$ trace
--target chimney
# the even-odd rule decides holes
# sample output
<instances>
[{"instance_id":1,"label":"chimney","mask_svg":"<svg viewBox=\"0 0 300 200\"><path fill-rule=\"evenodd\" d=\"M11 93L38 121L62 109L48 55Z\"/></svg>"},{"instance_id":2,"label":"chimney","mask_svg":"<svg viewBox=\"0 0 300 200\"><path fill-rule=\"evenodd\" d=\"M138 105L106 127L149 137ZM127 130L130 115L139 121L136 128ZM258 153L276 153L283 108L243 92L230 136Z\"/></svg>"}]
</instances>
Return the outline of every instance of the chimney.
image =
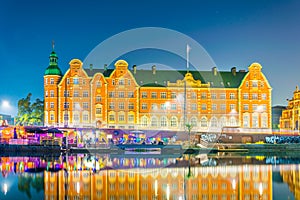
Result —
<instances>
[{"instance_id":1,"label":"chimney","mask_svg":"<svg viewBox=\"0 0 300 200\"><path fill-rule=\"evenodd\" d=\"M153 65L152 68L152 72L154 76L156 73L156 65Z\"/></svg>"},{"instance_id":2,"label":"chimney","mask_svg":"<svg viewBox=\"0 0 300 200\"><path fill-rule=\"evenodd\" d=\"M90 64L90 71L94 70L93 69L93 64Z\"/></svg>"},{"instance_id":3,"label":"chimney","mask_svg":"<svg viewBox=\"0 0 300 200\"><path fill-rule=\"evenodd\" d=\"M218 75L217 74L217 68L215 67L213 67L212 70L214 76Z\"/></svg>"},{"instance_id":4,"label":"chimney","mask_svg":"<svg viewBox=\"0 0 300 200\"><path fill-rule=\"evenodd\" d=\"M133 65L133 72L135 75L137 71L136 70L137 66L135 65Z\"/></svg>"},{"instance_id":5,"label":"chimney","mask_svg":"<svg viewBox=\"0 0 300 200\"><path fill-rule=\"evenodd\" d=\"M232 67L231 70L232 73L235 77L236 75L236 67Z\"/></svg>"},{"instance_id":6,"label":"chimney","mask_svg":"<svg viewBox=\"0 0 300 200\"><path fill-rule=\"evenodd\" d=\"M107 69L107 64L104 64L104 71L108 70Z\"/></svg>"}]
</instances>

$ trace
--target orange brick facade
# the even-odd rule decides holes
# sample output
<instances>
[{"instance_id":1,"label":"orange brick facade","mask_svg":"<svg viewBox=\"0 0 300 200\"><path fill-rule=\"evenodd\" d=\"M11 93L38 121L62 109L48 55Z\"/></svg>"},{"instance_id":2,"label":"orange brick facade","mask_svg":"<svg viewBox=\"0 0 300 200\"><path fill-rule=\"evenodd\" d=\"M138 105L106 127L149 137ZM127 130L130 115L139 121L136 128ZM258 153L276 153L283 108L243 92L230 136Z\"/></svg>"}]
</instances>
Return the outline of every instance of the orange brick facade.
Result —
<instances>
[{"instance_id":1,"label":"orange brick facade","mask_svg":"<svg viewBox=\"0 0 300 200\"><path fill-rule=\"evenodd\" d=\"M215 67L210 71L199 72L195 71L174 71L158 70L155 65L149 70L138 69L135 65L131 70L125 60L116 61L114 69L83 69L81 60L73 59L67 72L61 76L48 73L44 75L45 105L45 126L92 127L131 129L184 130L185 124L190 123L193 127L193 131L210 132L218 132L225 126L237 126L245 128L271 128L271 93L272 89L261 70L261 65L257 63L250 64L247 72L243 70L238 71L234 68L227 72L219 72Z\"/></svg>"}]
</instances>

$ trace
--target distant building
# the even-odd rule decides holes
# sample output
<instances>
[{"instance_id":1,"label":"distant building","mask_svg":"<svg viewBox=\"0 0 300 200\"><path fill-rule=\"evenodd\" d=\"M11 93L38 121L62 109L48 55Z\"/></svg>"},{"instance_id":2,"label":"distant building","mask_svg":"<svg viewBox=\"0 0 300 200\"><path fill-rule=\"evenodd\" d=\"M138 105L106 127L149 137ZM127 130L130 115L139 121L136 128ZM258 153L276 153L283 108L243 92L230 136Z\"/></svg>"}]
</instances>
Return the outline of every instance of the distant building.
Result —
<instances>
[{"instance_id":1,"label":"distant building","mask_svg":"<svg viewBox=\"0 0 300 200\"><path fill-rule=\"evenodd\" d=\"M214 66L211 71L195 71L183 70L175 71L158 69L154 65L151 70L139 69L135 65L130 69L126 60L119 60L114 64L115 68L93 69L92 64L89 69L83 69L83 63L77 59L71 60L69 69L64 75L58 66L56 53L53 51L50 55L50 63L44 74L44 122L46 126L93 127L128 129L161 130L184 130L186 122L192 125L193 131L204 132L220 132L223 126L239 126L245 128L270 129L272 125L271 106L271 93L272 89L267 79L262 72L262 66L258 63L253 63L248 67L249 71L241 70L237 71L235 67L228 71L219 71Z\"/></svg>"},{"instance_id":2,"label":"distant building","mask_svg":"<svg viewBox=\"0 0 300 200\"><path fill-rule=\"evenodd\" d=\"M282 106L278 105L277 106L273 106L272 109L272 129L280 129L280 118L282 114L282 112L285 108L286 110L286 106Z\"/></svg>"},{"instance_id":3,"label":"distant building","mask_svg":"<svg viewBox=\"0 0 300 200\"><path fill-rule=\"evenodd\" d=\"M11 115L1 114L0 115L0 126L3 125L14 125L15 123L14 124L14 119Z\"/></svg>"},{"instance_id":4,"label":"distant building","mask_svg":"<svg viewBox=\"0 0 300 200\"><path fill-rule=\"evenodd\" d=\"M282 111L282 114L280 120L280 129L283 130L294 130L299 131L300 109L300 91L297 85L296 88L294 92L293 93L293 97L290 99L288 99L288 104L285 110Z\"/></svg>"}]
</instances>

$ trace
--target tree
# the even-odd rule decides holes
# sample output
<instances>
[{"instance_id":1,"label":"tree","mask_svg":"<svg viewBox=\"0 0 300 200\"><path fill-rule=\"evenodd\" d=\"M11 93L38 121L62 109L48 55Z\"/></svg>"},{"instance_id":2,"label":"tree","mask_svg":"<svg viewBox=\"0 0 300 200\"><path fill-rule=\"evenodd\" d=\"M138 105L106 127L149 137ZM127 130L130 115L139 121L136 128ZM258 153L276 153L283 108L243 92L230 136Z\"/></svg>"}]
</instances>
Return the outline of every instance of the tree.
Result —
<instances>
[{"instance_id":1,"label":"tree","mask_svg":"<svg viewBox=\"0 0 300 200\"><path fill-rule=\"evenodd\" d=\"M23 98L18 101L18 113L16 119L16 123L19 125L42 125L43 123L44 106L44 102L38 98L36 100L34 103L31 103L31 98L32 94L30 93L29 93L26 98Z\"/></svg>"}]
</instances>

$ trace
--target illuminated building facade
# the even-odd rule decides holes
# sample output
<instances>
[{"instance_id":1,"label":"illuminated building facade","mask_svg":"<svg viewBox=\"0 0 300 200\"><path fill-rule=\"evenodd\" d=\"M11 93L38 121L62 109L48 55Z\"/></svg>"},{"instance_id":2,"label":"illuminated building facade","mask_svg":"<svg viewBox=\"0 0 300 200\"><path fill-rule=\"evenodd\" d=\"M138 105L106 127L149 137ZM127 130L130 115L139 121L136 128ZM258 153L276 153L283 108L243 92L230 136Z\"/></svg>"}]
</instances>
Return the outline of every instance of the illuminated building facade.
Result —
<instances>
[{"instance_id":1,"label":"illuminated building facade","mask_svg":"<svg viewBox=\"0 0 300 200\"><path fill-rule=\"evenodd\" d=\"M300 112L300 91L297 85L295 92L294 90L293 97L290 99L288 99L288 104L286 108L282 112L282 114L280 118L280 128L282 132L286 131L290 131L299 132L299 128Z\"/></svg>"},{"instance_id":2,"label":"illuminated building facade","mask_svg":"<svg viewBox=\"0 0 300 200\"><path fill-rule=\"evenodd\" d=\"M74 127L96 127L126 129L161 130L183 130L186 123L192 124L194 131L205 132L220 132L223 126L237 126L245 128L270 129L272 125L271 110L271 93L272 89L262 71L260 63L253 63L248 67L248 71L242 70L237 71L235 67L228 71L218 71L216 67L209 71L182 71L158 70L154 65L151 70L139 69L134 65L130 70L127 62L119 59L114 65L115 69L94 69L91 64L90 69L84 69L81 61L77 59L71 60L69 69L63 74L57 65L57 54L53 51L50 55L50 63L44 74L44 122L45 126Z\"/></svg>"},{"instance_id":3,"label":"illuminated building facade","mask_svg":"<svg viewBox=\"0 0 300 200\"><path fill-rule=\"evenodd\" d=\"M269 200L273 199L272 194L272 165L245 165L243 166L225 166L203 167L192 167L191 177L187 178L188 168L165 168L147 169L143 168L111 170L102 170L96 173L88 170L73 170L54 172L44 171L44 183L45 199L97 199L101 200L108 199L156 199L160 200L165 199L173 200L182 199L200 199L204 200L215 199L230 199L235 200L242 199L247 200L256 199Z\"/></svg>"}]
</instances>

